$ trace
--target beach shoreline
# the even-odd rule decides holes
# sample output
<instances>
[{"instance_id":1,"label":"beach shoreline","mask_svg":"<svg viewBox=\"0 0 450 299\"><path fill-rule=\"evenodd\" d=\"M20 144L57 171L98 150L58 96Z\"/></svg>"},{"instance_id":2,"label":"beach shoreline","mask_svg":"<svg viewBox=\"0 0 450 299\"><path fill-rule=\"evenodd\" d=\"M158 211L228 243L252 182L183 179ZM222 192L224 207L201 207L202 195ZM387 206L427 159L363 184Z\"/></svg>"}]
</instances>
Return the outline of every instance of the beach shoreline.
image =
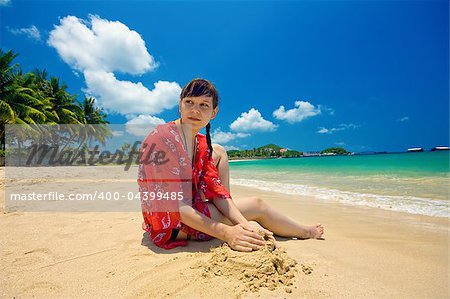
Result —
<instances>
[{"instance_id":1,"label":"beach shoreline","mask_svg":"<svg viewBox=\"0 0 450 299\"><path fill-rule=\"evenodd\" d=\"M142 217L139 211L99 212L4 212L0 213L1 257L0 266L4 274L0 284L1 298L24 297L112 297L181 298L229 298L237 295L232 292L241 282L221 277L205 285L204 281L191 278L199 274L195 265L208 262L209 248L221 245L219 239L206 242L190 242L188 246L167 251L155 247L141 229ZM232 185L231 194L236 201L243 197L258 196L292 218L304 224L322 223L325 227L324 240L298 240L276 237L280 244L299 264L309 266L313 271L307 275L300 271L296 276L290 294L283 287L272 291L262 288L259 292L242 294L242 298L378 298L382 297L407 298L448 298L448 235L448 218L422 216L367 207L350 206L337 203L318 201L311 197L296 196ZM58 184L59 191L86 189L86 183L66 185L72 180L79 179L81 174L69 175L74 168L69 168L67 182ZM48 190L48 181L36 181L32 186L34 190ZM104 178L101 166L89 169ZM105 180L113 188L118 182ZM3 206L5 193L1 191L1 202ZM224 288L216 288L217 283Z\"/></svg>"}]
</instances>

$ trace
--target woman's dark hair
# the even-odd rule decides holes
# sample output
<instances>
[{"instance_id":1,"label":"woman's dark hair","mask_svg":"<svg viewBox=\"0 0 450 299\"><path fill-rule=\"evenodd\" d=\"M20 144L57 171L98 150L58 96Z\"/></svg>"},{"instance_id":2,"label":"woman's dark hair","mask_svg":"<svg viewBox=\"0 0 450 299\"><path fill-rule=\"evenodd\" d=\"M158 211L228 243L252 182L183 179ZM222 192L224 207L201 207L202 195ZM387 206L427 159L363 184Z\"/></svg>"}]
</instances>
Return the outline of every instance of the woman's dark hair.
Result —
<instances>
[{"instance_id":1,"label":"woman's dark hair","mask_svg":"<svg viewBox=\"0 0 450 299\"><path fill-rule=\"evenodd\" d=\"M212 98L213 102L213 109L217 107L219 100L219 96L217 91L214 85L210 81L203 79L197 78L190 81L182 90L180 96L180 100L186 97L191 97L208 96ZM213 151L210 134L211 126L209 122L206 127L206 134L208 147L210 151L209 155L211 158Z\"/></svg>"}]
</instances>

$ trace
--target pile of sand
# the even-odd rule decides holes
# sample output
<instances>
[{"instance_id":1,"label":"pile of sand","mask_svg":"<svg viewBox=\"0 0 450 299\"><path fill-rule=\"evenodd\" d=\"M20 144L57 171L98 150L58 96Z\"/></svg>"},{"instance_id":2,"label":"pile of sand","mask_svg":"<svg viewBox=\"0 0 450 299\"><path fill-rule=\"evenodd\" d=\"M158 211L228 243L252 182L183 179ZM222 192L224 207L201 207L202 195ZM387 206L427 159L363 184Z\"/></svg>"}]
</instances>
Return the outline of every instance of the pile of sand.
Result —
<instances>
[{"instance_id":1,"label":"pile of sand","mask_svg":"<svg viewBox=\"0 0 450 299\"><path fill-rule=\"evenodd\" d=\"M276 247L272 240L266 239L266 244L264 248L260 250L251 252L240 252L232 250L226 243L219 247L211 249L212 255L208 262L203 267L202 275L203 279L212 279L218 277L222 277L240 281L236 287L237 295L250 291L256 292L261 288L267 288L270 290L274 290L279 287L285 287L285 292L292 293L293 278L298 271L296 267L297 263L295 260L289 257L285 250L279 247Z\"/></svg>"}]
</instances>

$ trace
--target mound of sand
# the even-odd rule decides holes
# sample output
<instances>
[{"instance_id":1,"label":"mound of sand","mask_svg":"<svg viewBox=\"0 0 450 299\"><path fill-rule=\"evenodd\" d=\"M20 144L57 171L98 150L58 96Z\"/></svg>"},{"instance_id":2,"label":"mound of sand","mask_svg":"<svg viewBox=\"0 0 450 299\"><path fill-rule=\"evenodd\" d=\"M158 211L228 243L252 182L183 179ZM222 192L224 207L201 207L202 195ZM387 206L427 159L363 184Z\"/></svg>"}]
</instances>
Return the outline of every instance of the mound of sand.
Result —
<instances>
[{"instance_id":1,"label":"mound of sand","mask_svg":"<svg viewBox=\"0 0 450 299\"><path fill-rule=\"evenodd\" d=\"M239 280L236 290L237 295L250 291L256 292L261 288L267 288L270 290L274 290L279 287L285 287L285 291L289 293L293 290L289 287L293 285L292 281L298 271L296 267L297 263L295 260L289 257L285 250L275 246L274 242L266 237L266 244L264 248L260 250L251 252L240 252L232 250L226 243L219 247L211 249L212 255L208 262L203 266L202 277L205 279L218 277L222 277Z\"/></svg>"}]
</instances>

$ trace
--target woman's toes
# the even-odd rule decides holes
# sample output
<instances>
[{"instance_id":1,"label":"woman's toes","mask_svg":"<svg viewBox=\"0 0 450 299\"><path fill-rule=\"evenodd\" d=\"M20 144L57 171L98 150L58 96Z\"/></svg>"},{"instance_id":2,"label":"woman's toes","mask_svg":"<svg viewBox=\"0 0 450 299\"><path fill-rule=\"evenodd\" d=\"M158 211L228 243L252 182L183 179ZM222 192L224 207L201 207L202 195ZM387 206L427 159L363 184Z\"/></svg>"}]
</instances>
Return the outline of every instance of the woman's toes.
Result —
<instances>
[{"instance_id":1,"label":"woman's toes","mask_svg":"<svg viewBox=\"0 0 450 299\"><path fill-rule=\"evenodd\" d=\"M317 224L315 227L315 231L314 238L319 238L323 235L324 229L322 225L321 224Z\"/></svg>"},{"instance_id":2,"label":"woman's toes","mask_svg":"<svg viewBox=\"0 0 450 299\"><path fill-rule=\"evenodd\" d=\"M324 228L321 224L317 224L316 227L318 231L322 234L324 232Z\"/></svg>"}]
</instances>

